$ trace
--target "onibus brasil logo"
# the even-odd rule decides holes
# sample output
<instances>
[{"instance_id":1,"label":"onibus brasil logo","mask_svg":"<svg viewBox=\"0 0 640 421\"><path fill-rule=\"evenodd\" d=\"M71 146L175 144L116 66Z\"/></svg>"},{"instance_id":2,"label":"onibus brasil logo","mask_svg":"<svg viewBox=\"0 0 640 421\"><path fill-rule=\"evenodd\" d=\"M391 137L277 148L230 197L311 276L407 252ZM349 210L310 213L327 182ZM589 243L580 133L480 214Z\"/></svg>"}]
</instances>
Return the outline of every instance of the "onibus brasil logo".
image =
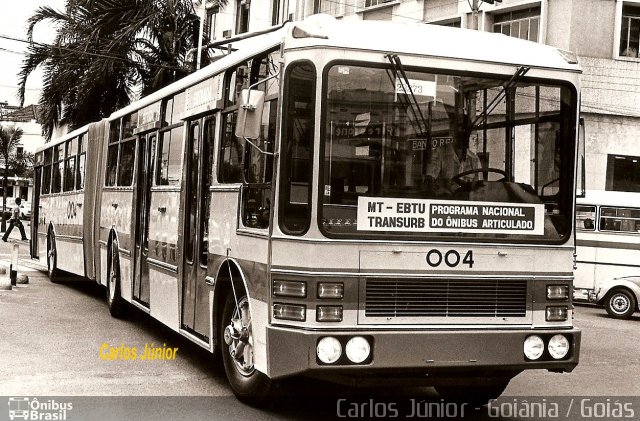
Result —
<instances>
[{"instance_id":1,"label":"onibus brasil logo","mask_svg":"<svg viewBox=\"0 0 640 421\"><path fill-rule=\"evenodd\" d=\"M31 399L27 397L10 397L8 401L9 413L9 420L67 420L67 415L73 408L71 402L60 402L53 399L48 399L41 402L36 398Z\"/></svg>"}]
</instances>

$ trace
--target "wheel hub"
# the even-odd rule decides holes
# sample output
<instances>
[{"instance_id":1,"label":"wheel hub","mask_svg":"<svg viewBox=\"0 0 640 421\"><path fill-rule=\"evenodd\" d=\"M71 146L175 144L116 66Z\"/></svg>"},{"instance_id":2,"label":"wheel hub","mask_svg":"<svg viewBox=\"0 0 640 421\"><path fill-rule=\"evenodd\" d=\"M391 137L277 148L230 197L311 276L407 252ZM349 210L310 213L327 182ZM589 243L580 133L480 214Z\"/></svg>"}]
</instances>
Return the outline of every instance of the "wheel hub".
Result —
<instances>
[{"instance_id":1,"label":"wheel hub","mask_svg":"<svg viewBox=\"0 0 640 421\"><path fill-rule=\"evenodd\" d=\"M247 376L253 373L254 369L253 356L253 341L250 323L251 322L248 302L244 296L235 310L229 323L224 330L223 334L225 343L228 345L229 354L233 359L234 363L241 374Z\"/></svg>"}]
</instances>

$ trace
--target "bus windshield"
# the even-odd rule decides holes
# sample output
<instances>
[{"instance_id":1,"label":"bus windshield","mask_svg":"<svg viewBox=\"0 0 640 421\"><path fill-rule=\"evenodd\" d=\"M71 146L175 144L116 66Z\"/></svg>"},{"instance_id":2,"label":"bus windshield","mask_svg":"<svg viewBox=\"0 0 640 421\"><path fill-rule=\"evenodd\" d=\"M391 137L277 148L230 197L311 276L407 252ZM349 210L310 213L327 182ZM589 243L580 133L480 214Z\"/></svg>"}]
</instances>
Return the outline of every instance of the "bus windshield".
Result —
<instances>
[{"instance_id":1,"label":"bus windshield","mask_svg":"<svg viewBox=\"0 0 640 421\"><path fill-rule=\"evenodd\" d=\"M522 67L511 79L484 74L446 74L392 66L378 67L337 63L325 72L325 101L322 126L319 225L324 234L330 237L383 238L477 238L481 240L564 242L571 230L571 213L576 114L576 95L572 86L527 78Z\"/></svg>"}]
</instances>

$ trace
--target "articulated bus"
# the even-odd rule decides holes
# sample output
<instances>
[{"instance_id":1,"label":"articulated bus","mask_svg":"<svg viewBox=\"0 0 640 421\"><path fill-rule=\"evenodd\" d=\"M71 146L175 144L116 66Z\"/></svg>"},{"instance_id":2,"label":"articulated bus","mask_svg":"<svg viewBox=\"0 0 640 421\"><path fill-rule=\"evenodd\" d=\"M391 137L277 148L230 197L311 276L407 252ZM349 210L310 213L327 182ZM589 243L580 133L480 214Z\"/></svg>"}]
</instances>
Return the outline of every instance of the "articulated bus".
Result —
<instances>
[{"instance_id":1,"label":"articulated bus","mask_svg":"<svg viewBox=\"0 0 640 421\"><path fill-rule=\"evenodd\" d=\"M575 272L574 293L574 300L586 300L605 306L606 311L611 317L623 319L631 317L634 312L639 310L640 290L640 193L612 191L587 191L585 197L578 198L576 208L576 236L577 268Z\"/></svg>"},{"instance_id":2,"label":"articulated bus","mask_svg":"<svg viewBox=\"0 0 640 421\"><path fill-rule=\"evenodd\" d=\"M44 146L37 153L32 255L47 264L52 281L64 270L89 278L106 287L108 308L114 317L133 306L212 353L220 349L232 391L243 401L258 403L266 398L281 378L307 376L348 384L405 384L411 382L434 386L443 397L467 396L487 400L499 396L514 376L528 368L570 373L578 363L581 333L572 324L572 297L577 139L580 70L570 52L501 35L428 25L381 22L343 22L320 15L248 36L226 39L222 56L207 67L110 115Z\"/></svg>"}]
</instances>

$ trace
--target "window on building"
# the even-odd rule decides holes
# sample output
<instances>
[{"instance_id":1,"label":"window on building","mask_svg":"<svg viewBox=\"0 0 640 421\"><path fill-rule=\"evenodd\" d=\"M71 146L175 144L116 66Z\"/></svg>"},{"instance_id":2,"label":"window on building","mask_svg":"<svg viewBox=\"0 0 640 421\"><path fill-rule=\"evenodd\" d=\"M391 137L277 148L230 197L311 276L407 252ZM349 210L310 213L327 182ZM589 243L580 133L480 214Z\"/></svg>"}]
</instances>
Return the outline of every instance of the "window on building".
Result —
<instances>
[{"instance_id":1,"label":"window on building","mask_svg":"<svg viewBox=\"0 0 640 421\"><path fill-rule=\"evenodd\" d=\"M207 9L206 14L206 18L204 32L210 40L216 39L216 34L215 34L217 18L219 10L219 6L217 6Z\"/></svg>"},{"instance_id":2,"label":"window on building","mask_svg":"<svg viewBox=\"0 0 640 421\"><path fill-rule=\"evenodd\" d=\"M497 14L494 15L494 23L493 32L500 33L510 36L531 41L537 42L538 38L540 21L540 7L526 9Z\"/></svg>"},{"instance_id":3,"label":"window on building","mask_svg":"<svg viewBox=\"0 0 640 421\"><path fill-rule=\"evenodd\" d=\"M434 24L434 25L450 27L461 28L461 19L457 18L456 19L443 21L429 22L429 24Z\"/></svg>"},{"instance_id":4,"label":"window on building","mask_svg":"<svg viewBox=\"0 0 640 421\"><path fill-rule=\"evenodd\" d=\"M622 11L619 56L638 58L640 49L640 4L636 3L623 3Z\"/></svg>"},{"instance_id":5,"label":"window on building","mask_svg":"<svg viewBox=\"0 0 640 421\"><path fill-rule=\"evenodd\" d=\"M250 8L250 0L236 0L236 34L247 33L249 28Z\"/></svg>"},{"instance_id":6,"label":"window on building","mask_svg":"<svg viewBox=\"0 0 640 421\"><path fill-rule=\"evenodd\" d=\"M640 157L636 156L613 155L609 154L607 160L606 183L605 190L635 192L640 192Z\"/></svg>"},{"instance_id":7,"label":"window on building","mask_svg":"<svg viewBox=\"0 0 640 421\"><path fill-rule=\"evenodd\" d=\"M272 25L276 25L280 23L280 1L282 0L271 0L271 23Z\"/></svg>"},{"instance_id":8,"label":"window on building","mask_svg":"<svg viewBox=\"0 0 640 421\"><path fill-rule=\"evenodd\" d=\"M334 16L343 16L345 12L345 0L316 0L314 5L314 9L315 13L321 13L328 14Z\"/></svg>"},{"instance_id":9,"label":"window on building","mask_svg":"<svg viewBox=\"0 0 640 421\"><path fill-rule=\"evenodd\" d=\"M364 6L365 8L370 7L372 7L384 4L385 3L395 2L397 0L364 0Z\"/></svg>"}]
</instances>

